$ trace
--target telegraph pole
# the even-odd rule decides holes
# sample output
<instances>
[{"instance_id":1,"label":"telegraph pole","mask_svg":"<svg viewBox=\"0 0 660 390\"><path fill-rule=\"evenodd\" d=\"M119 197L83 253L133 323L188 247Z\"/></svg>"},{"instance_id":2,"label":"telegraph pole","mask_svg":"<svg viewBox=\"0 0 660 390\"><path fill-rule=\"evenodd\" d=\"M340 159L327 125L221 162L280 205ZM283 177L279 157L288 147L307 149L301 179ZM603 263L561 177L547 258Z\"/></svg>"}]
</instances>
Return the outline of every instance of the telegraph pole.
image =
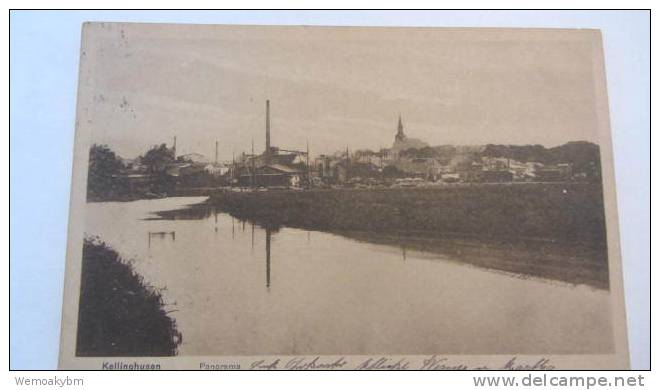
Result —
<instances>
[{"instance_id":1,"label":"telegraph pole","mask_svg":"<svg viewBox=\"0 0 660 390\"><path fill-rule=\"evenodd\" d=\"M306 143L306 156L307 174L308 188L311 188L311 171L309 161L309 143L307 138Z\"/></svg>"},{"instance_id":2,"label":"telegraph pole","mask_svg":"<svg viewBox=\"0 0 660 390\"><path fill-rule=\"evenodd\" d=\"M254 145L254 140L252 137L251 144L251 164L252 178L251 182L253 187L256 187L256 179L255 164Z\"/></svg>"},{"instance_id":3,"label":"telegraph pole","mask_svg":"<svg viewBox=\"0 0 660 390\"><path fill-rule=\"evenodd\" d=\"M232 148L232 167L231 172L232 180L235 179L235 168L236 170L235 163L235 152Z\"/></svg>"},{"instance_id":4,"label":"telegraph pole","mask_svg":"<svg viewBox=\"0 0 660 390\"><path fill-rule=\"evenodd\" d=\"M270 162L270 154L271 150L270 139L270 104L269 100L266 100L266 142L265 159L265 163L267 166Z\"/></svg>"},{"instance_id":5,"label":"telegraph pole","mask_svg":"<svg viewBox=\"0 0 660 390\"><path fill-rule=\"evenodd\" d=\"M350 178L349 174L350 162L350 158L348 146L346 148L346 156L347 160L346 167L346 180L348 181L349 177Z\"/></svg>"}]
</instances>

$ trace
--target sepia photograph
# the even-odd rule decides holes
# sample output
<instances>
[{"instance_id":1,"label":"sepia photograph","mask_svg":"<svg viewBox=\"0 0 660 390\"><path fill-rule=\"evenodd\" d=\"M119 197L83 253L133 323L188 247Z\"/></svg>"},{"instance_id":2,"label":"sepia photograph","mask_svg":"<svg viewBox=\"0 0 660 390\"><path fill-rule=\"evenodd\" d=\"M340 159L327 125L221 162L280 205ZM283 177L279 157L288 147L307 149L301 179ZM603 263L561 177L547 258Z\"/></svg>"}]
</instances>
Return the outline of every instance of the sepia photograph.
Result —
<instances>
[{"instance_id":1,"label":"sepia photograph","mask_svg":"<svg viewBox=\"0 0 660 390\"><path fill-rule=\"evenodd\" d=\"M565 29L268 26L114 23L92 22L82 26L74 159L60 359L62 369L229 369L628 369L628 356L611 139L601 34L599 30Z\"/></svg>"}]
</instances>

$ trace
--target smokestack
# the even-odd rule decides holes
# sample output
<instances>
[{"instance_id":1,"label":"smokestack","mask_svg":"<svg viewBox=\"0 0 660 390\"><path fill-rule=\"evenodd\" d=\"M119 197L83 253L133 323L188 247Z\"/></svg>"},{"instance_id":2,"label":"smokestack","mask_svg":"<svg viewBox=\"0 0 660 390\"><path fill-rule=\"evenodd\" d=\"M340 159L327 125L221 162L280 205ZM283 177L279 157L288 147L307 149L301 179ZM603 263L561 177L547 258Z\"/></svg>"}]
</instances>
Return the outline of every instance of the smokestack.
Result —
<instances>
[{"instance_id":1,"label":"smokestack","mask_svg":"<svg viewBox=\"0 0 660 390\"><path fill-rule=\"evenodd\" d=\"M265 158L267 165L269 162L271 148L270 141L270 107L269 100L266 100L266 143Z\"/></svg>"},{"instance_id":2,"label":"smokestack","mask_svg":"<svg viewBox=\"0 0 660 390\"><path fill-rule=\"evenodd\" d=\"M218 142L216 139L215 146L215 165L219 164L218 163Z\"/></svg>"},{"instance_id":3,"label":"smokestack","mask_svg":"<svg viewBox=\"0 0 660 390\"><path fill-rule=\"evenodd\" d=\"M176 151L177 138L178 137L174 136L173 143L173 150L174 158L176 159L177 154Z\"/></svg>"}]
</instances>

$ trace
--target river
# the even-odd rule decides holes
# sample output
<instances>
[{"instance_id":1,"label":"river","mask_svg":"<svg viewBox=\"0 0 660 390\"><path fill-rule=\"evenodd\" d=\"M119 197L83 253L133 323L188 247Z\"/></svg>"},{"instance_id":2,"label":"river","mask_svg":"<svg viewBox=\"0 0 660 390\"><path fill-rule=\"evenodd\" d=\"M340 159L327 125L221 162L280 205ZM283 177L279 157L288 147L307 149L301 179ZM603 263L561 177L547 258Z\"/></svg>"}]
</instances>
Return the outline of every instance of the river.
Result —
<instances>
[{"instance_id":1,"label":"river","mask_svg":"<svg viewBox=\"0 0 660 390\"><path fill-rule=\"evenodd\" d=\"M170 210L185 210L186 206L203 202L205 197L187 197L127 202L101 202L86 204L86 234L98 236L124 257L132 260L134 267L150 285L161 289L169 310L183 336L179 355L286 355L461 354L571 354L607 353L613 350L609 290L533 278L472 266L441 252L408 249L404 246L367 242L329 233L290 228L271 231L211 209L193 213L182 211L165 218L157 213Z\"/></svg>"}]
</instances>

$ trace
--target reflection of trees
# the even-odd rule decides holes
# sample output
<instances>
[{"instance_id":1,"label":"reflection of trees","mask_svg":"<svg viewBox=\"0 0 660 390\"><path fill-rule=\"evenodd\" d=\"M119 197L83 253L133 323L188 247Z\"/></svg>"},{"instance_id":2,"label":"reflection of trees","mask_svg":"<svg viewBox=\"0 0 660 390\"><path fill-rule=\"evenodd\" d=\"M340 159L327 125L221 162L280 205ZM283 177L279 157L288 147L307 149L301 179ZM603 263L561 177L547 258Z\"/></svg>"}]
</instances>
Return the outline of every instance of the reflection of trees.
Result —
<instances>
[{"instance_id":1,"label":"reflection of trees","mask_svg":"<svg viewBox=\"0 0 660 390\"><path fill-rule=\"evenodd\" d=\"M469 264L487 269L508 272L527 277L537 277L577 284L584 284L603 289L609 289L609 276L607 260L607 248L603 246L594 247L584 243L564 243L545 240L534 240L512 237L506 238L466 237L458 235L441 237L427 236L420 234L412 234L339 230L332 233L355 241L401 249L404 261L411 251L424 253L432 259L438 258L464 264Z\"/></svg>"},{"instance_id":2,"label":"reflection of trees","mask_svg":"<svg viewBox=\"0 0 660 390\"><path fill-rule=\"evenodd\" d=\"M158 217L150 219L175 220L200 220L209 218L212 215L217 214L216 208L206 203L197 204L191 205L181 209L160 211L153 213Z\"/></svg>"}]
</instances>

